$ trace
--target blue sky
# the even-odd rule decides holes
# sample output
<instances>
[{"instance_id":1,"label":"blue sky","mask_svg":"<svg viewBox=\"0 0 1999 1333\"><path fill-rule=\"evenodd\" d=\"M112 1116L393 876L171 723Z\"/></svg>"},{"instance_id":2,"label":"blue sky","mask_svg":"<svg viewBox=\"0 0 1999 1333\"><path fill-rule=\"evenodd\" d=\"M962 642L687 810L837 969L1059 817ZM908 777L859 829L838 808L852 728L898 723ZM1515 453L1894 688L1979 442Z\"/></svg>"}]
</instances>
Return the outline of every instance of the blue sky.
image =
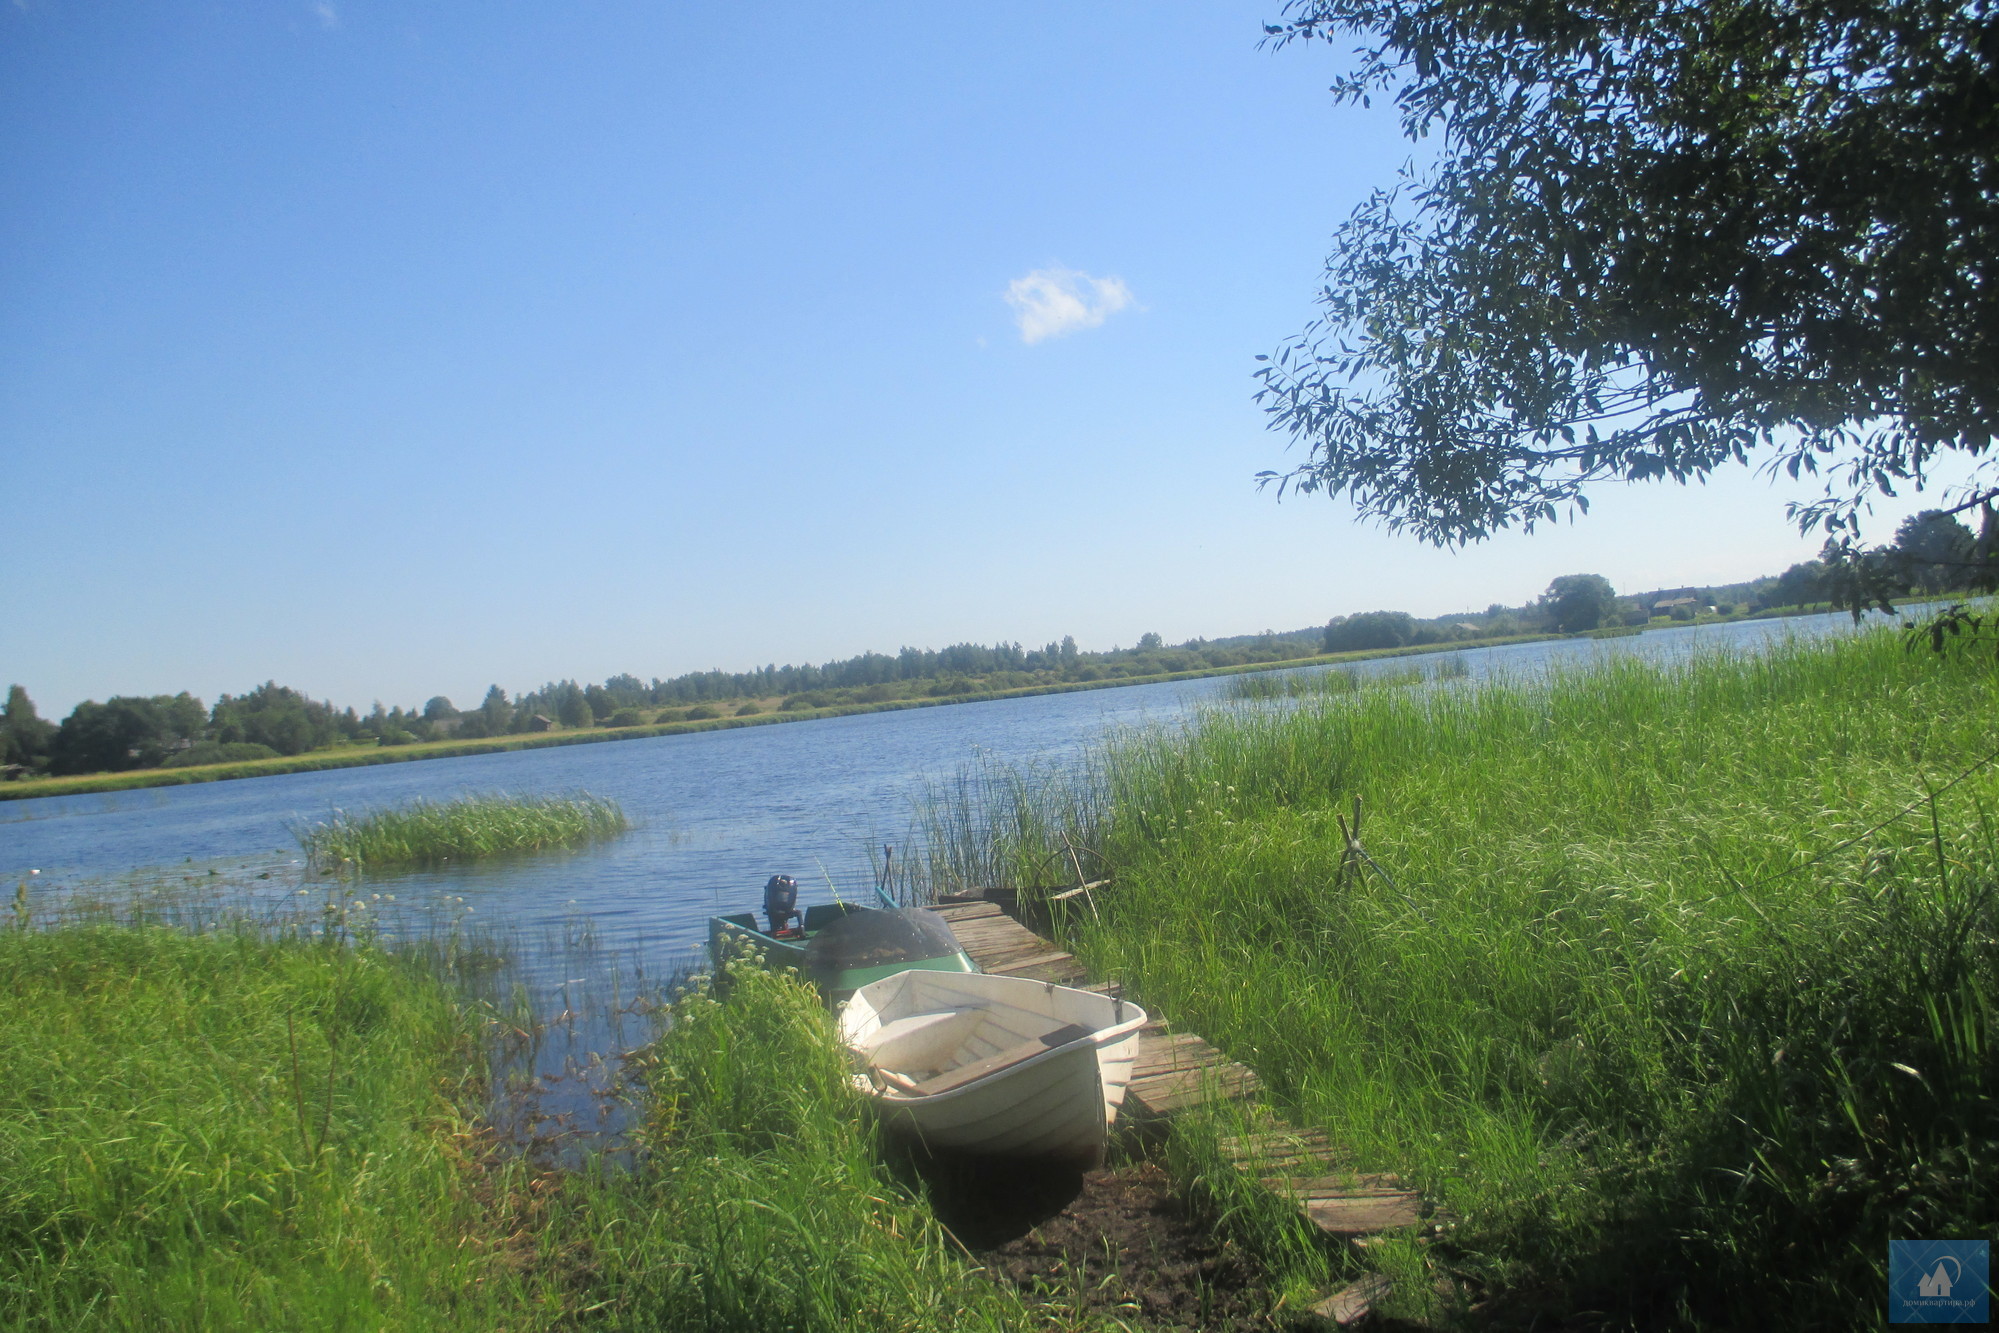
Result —
<instances>
[{"instance_id":1,"label":"blue sky","mask_svg":"<svg viewBox=\"0 0 1999 1333\"><path fill-rule=\"evenodd\" d=\"M643 677L973 640L1077 638L1086 648L1297 627L1380 606L1427 614L1532 598L1554 575L1594 570L1629 590L1772 573L1816 550L1783 519L1785 491L1742 471L1702 488L1606 490L1581 522L1450 554L1357 523L1340 504L1257 492L1253 474L1292 460L1252 403L1254 359L1306 323L1332 227L1410 152L1387 115L1331 105L1335 51L1258 49L1277 3L756 6L599 0L570 4L11 0L0 22L0 457L8 516L0 606L0 683L21 681L48 715L115 693L244 691L269 677L359 708L629 671Z\"/></svg>"}]
</instances>

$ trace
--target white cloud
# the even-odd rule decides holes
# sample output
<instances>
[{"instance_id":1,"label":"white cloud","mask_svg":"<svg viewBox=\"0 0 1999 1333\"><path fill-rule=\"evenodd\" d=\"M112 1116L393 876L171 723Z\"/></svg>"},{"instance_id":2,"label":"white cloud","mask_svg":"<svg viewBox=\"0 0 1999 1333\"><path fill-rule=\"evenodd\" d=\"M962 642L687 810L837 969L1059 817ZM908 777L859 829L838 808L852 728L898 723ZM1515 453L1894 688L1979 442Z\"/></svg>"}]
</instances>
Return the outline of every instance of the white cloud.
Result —
<instances>
[{"instance_id":1,"label":"white cloud","mask_svg":"<svg viewBox=\"0 0 1999 1333\"><path fill-rule=\"evenodd\" d=\"M338 28L340 24L340 17L334 5L326 0L322 0L312 6L312 11L318 18L323 28L330 30Z\"/></svg>"},{"instance_id":2,"label":"white cloud","mask_svg":"<svg viewBox=\"0 0 1999 1333\"><path fill-rule=\"evenodd\" d=\"M1134 304L1133 296L1120 277L1095 278L1085 273L1054 265L1034 271L1010 283L1004 297L1015 310L1015 319L1022 341L1029 344L1101 325L1109 316Z\"/></svg>"}]
</instances>

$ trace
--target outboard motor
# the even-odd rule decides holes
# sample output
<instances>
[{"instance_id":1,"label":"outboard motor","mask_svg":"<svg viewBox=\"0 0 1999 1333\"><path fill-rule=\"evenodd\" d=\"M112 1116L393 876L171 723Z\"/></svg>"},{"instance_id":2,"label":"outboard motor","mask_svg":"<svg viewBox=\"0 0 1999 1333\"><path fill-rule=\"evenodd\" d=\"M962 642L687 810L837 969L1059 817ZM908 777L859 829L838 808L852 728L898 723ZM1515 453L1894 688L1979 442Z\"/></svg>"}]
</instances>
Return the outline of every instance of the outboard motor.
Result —
<instances>
[{"instance_id":1,"label":"outboard motor","mask_svg":"<svg viewBox=\"0 0 1999 1333\"><path fill-rule=\"evenodd\" d=\"M774 936L783 930L787 922L795 918L803 922L797 910L798 885L794 878L784 875L773 875L764 888L763 909L770 921L770 933Z\"/></svg>"}]
</instances>

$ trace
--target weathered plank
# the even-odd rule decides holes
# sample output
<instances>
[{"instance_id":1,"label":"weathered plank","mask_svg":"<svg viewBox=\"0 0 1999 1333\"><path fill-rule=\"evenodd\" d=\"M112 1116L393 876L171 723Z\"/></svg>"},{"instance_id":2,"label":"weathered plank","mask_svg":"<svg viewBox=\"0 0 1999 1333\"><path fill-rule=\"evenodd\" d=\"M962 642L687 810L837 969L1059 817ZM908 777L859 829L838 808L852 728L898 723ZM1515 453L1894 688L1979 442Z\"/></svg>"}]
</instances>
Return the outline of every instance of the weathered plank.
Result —
<instances>
[{"instance_id":1,"label":"weathered plank","mask_svg":"<svg viewBox=\"0 0 1999 1333\"><path fill-rule=\"evenodd\" d=\"M1298 1156L1311 1155L1330 1159L1337 1155L1332 1143L1322 1129L1284 1129L1253 1133L1245 1136L1226 1138L1221 1141L1221 1149L1233 1159L1238 1161L1274 1157L1278 1155Z\"/></svg>"},{"instance_id":2,"label":"weathered plank","mask_svg":"<svg viewBox=\"0 0 1999 1333\"><path fill-rule=\"evenodd\" d=\"M1230 1062L1204 1067L1172 1070L1132 1080L1127 1093L1127 1104L1142 1114L1166 1115L1214 1100L1230 1100L1250 1095L1260 1090L1262 1084L1253 1070Z\"/></svg>"},{"instance_id":3,"label":"weathered plank","mask_svg":"<svg viewBox=\"0 0 1999 1333\"><path fill-rule=\"evenodd\" d=\"M1086 969L1072 955L1033 933L992 902L972 901L932 907L951 927L965 952L983 972L1066 984L1086 977Z\"/></svg>"},{"instance_id":4,"label":"weathered plank","mask_svg":"<svg viewBox=\"0 0 1999 1333\"><path fill-rule=\"evenodd\" d=\"M1085 970L1078 960L1067 954L1057 954L1024 963L1012 964L1000 970L1000 974L1050 982L1060 985L1066 985L1085 976Z\"/></svg>"},{"instance_id":5,"label":"weathered plank","mask_svg":"<svg viewBox=\"0 0 1999 1333\"><path fill-rule=\"evenodd\" d=\"M1003 909L997 904L985 902L957 905L948 905L931 908L955 927L958 922L972 921L1005 916Z\"/></svg>"},{"instance_id":6,"label":"weathered plank","mask_svg":"<svg viewBox=\"0 0 1999 1333\"><path fill-rule=\"evenodd\" d=\"M1398 1175L1378 1173L1350 1173L1307 1177L1294 1175L1261 1177L1261 1183L1274 1190L1303 1197L1346 1195L1399 1195L1408 1192L1408 1186Z\"/></svg>"},{"instance_id":7,"label":"weathered plank","mask_svg":"<svg viewBox=\"0 0 1999 1333\"><path fill-rule=\"evenodd\" d=\"M1393 1285L1391 1279L1381 1273L1369 1273L1313 1307L1313 1313L1341 1327L1347 1327L1362 1321L1390 1293Z\"/></svg>"},{"instance_id":8,"label":"weathered plank","mask_svg":"<svg viewBox=\"0 0 1999 1333\"><path fill-rule=\"evenodd\" d=\"M1421 1196L1411 1192L1394 1195L1367 1195L1304 1199L1301 1206L1316 1225L1330 1234L1349 1237L1414 1226L1422 1221Z\"/></svg>"},{"instance_id":9,"label":"weathered plank","mask_svg":"<svg viewBox=\"0 0 1999 1333\"><path fill-rule=\"evenodd\" d=\"M1141 1077L1173 1069L1202 1067L1219 1059L1219 1052L1194 1033L1142 1032L1133 1068L1133 1077Z\"/></svg>"}]
</instances>

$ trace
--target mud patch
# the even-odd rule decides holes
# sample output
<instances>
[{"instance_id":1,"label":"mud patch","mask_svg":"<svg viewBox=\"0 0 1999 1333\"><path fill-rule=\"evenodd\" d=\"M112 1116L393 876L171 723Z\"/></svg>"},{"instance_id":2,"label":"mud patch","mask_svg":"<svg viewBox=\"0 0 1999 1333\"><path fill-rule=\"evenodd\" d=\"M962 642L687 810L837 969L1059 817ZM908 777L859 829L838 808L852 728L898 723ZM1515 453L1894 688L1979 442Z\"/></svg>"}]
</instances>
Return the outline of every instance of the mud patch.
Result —
<instances>
[{"instance_id":1,"label":"mud patch","mask_svg":"<svg viewBox=\"0 0 1999 1333\"><path fill-rule=\"evenodd\" d=\"M1013 1285L1032 1302L1068 1313L1094 1312L1145 1329L1266 1330L1283 1326L1269 1318L1274 1299L1251 1260L1187 1214L1163 1168L1140 1157L1084 1174L1014 1166L1006 1170L929 1164L924 1171L936 1213L995 1279Z\"/></svg>"}]
</instances>

